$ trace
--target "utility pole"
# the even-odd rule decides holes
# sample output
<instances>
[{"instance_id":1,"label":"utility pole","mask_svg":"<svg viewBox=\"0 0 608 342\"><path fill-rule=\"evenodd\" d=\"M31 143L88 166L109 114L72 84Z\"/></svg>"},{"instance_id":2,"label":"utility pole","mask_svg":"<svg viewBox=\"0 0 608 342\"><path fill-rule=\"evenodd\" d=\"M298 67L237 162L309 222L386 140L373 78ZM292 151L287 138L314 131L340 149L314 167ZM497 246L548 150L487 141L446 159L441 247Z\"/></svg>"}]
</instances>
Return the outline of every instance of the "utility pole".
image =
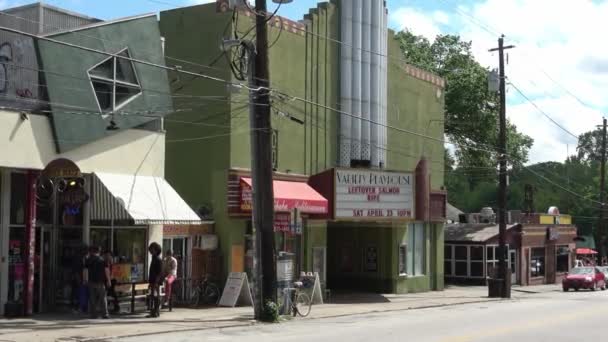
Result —
<instances>
[{"instance_id":1,"label":"utility pole","mask_svg":"<svg viewBox=\"0 0 608 342\"><path fill-rule=\"evenodd\" d=\"M252 84L257 88L254 101L252 124L252 156L253 226L256 238L257 275L256 284L258 291L258 298L261 291L261 297L255 300L258 306L255 311L257 319L262 319L264 303L268 301L276 302L276 272L274 230L273 231L274 218L273 175L271 149L271 119L270 115L269 80L268 45L267 30L267 14L266 0L255 0L256 28L256 48Z\"/></svg>"},{"instance_id":2,"label":"utility pole","mask_svg":"<svg viewBox=\"0 0 608 342\"><path fill-rule=\"evenodd\" d=\"M499 265L498 276L503 282L501 289L501 298L510 298L510 275L507 268L506 232L506 224L507 210L506 206L507 200L507 147L506 106L505 76L504 55L504 50L514 48L514 45L504 46L504 35L498 39L498 48L490 49L490 52L499 51L499 82L500 102L499 125L499 139L498 143L499 155L499 184L498 199L499 239L499 252L498 261Z\"/></svg>"},{"instance_id":3,"label":"utility pole","mask_svg":"<svg viewBox=\"0 0 608 342\"><path fill-rule=\"evenodd\" d=\"M598 231L596 235L600 237L600 265L606 256L606 235L604 221L603 219L604 215L605 187L605 174L606 154L606 150L607 120L608 119L604 118L602 128L602 150L601 154L600 177L600 195L599 199L600 203L600 208L598 222Z\"/></svg>"}]
</instances>

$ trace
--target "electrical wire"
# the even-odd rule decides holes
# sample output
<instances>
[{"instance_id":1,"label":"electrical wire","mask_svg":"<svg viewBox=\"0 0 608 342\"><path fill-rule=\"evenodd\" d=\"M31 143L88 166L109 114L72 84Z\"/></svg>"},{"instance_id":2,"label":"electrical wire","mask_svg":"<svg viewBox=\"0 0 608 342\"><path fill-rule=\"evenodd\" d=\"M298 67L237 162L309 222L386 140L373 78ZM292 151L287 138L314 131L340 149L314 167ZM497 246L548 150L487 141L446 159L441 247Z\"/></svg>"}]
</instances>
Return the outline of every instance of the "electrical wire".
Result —
<instances>
[{"instance_id":1,"label":"electrical wire","mask_svg":"<svg viewBox=\"0 0 608 342\"><path fill-rule=\"evenodd\" d=\"M521 97L522 97L534 107L539 112L549 119L550 121L562 130L568 134L573 137L578 141L578 135L576 135L570 131L560 124L544 111L533 101L520 90L513 82L509 81L508 83L519 93Z\"/></svg>"},{"instance_id":2,"label":"electrical wire","mask_svg":"<svg viewBox=\"0 0 608 342\"><path fill-rule=\"evenodd\" d=\"M205 74L192 72L184 70L178 67L171 67L160 64L121 55L117 53L112 53L75 44L54 39L43 36L39 36L23 31L2 26L0 26L0 31L10 32L45 41L86 51L104 55L121 59L128 60L135 63L157 68L176 72L198 77L226 84L258 92L262 90L270 91L269 87L262 87L252 88L245 84L232 82L227 80Z\"/></svg>"},{"instance_id":3,"label":"electrical wire","mask_svg":"<svg viewBox=\"0 0 608 342\"><path fill-rule=\"evenodd\" d=\"M533 56L525 51L523 51L524 54L533 58L530 58L532 62L539 71L550 81L556 85L583 106L588 108L597 109L588 104L558 81L549 75L550 74L536 62L534 56ZM472 23L476 25L481 28L488 33L495 37L501 35L496 30L485 24L478 19L474 16L463 11L457 6L453 9L462 16L468 19ZM521 45L523 45L521 41L512 38L513 41ZM447 0L439 0L447 4L451 3ZM539 49L540 47L536 41L535 44Z\"/></svg>"},{"instance_id":4,"label":"electrical wire","mask_svg":"<svg viewBox=\"0 0 608 342\"><path fill-rule=\"evenodd\" d=\"M60 41L46 37L41 37L18 30L4 27L0 27L1 30L23 35L75 48L106 55L129 60L133 62L186 74L193 76L204 78L232 85L246 88L253 91L267 90L272 92L272 89L265 87L261 87L254 89L239 83L235 83L215 77L198 73L185 71L175 67L176 68L169 67L155 63L144 61L107 52L78 45ZM432 137L416 132L397 127L394 127L382 124L342 111L326 106L298 97L292 96L292 100L298 100L313 105L324 107L327 109L335 111L341 114L349 116L378 125L394 129L401 132L432 140L443 143L451 143L457 145L456 143L448 142L438 138ZM563 188L563 189L579 196L581 196L568 189ZM544 179L550 181L541 175L540 176ZM497 152L495 151L487 151L490 152Z\"/></svg>"}]
</instances>

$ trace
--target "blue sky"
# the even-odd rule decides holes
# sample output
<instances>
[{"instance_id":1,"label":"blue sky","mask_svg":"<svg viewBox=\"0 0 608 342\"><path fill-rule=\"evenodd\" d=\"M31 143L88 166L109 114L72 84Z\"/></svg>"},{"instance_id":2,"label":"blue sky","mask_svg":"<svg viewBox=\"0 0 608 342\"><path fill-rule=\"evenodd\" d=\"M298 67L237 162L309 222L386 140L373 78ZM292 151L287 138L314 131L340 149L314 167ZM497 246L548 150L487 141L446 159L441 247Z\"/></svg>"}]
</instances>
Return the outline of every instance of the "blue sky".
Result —
<instances>
[{"instance_id":1,"label":"blue sky","mask_svg":"<svg viewBox=\"0 0 608 342\"><path fill-rule=\"evenodd\" d=\"M608 0L392 0L388 0L389 12L389 26L394 29L409 29L432 40L438 33L456 33L466 40L472 41L476 58L482 65L492 68L496 67L497 56L488 52L489 48L495 47L497 36L501 33L506 34L506 42L517 45L516 49L510 51L507 72L509 81L534 101L534 106L517 93L516 89L510 86L507 93L508 105L507 115L519 130L534 137L535 143L531 151L531 162L554 160L563 161L566 157L566 151L574 151L577 141L548 120L540 111L544 112L572 132L579 134L592 129L601 122L602 113L608 110L608 45L600 43L604 40L603 33L608 31ZM102 19L111 19L145 13L161 11L176 7L187 6L210 1L195 0L46 0L49 4ZM295 0L290 4L284 5L279 14L294 19L300 19L318 1L312 0ZM13 0L0 0L0 8L26 4L33 1ZM276 5L269 0L268 4L271 11Z\"/></svg>"},{"instance_id":2,"label":"blue sky","mask_svg":"<svg viewBox=\"0 0 608 342\"><path fill-rule=\"evenodd\" d=\"M205 2L204 0L161 0L44 0L45 3L105 20L151 12L158 12L172 8L192 5ZM414 6L422 11L430 12L438 10L444 10L449 7L448 3L455 0L429 1L416 0L414 1L394 0L388 0L389 11L393 11L407 4ZM301 19L304 14L318 2L314 0L296 0L291 3L283 6L280 11L281 15L294 19ZM0 2L3 7L11 7L17 5L32 3L34 1L12 0L4 0ZM268 6L270 10L274 9L275 4L268 0ZM470 1L460 1L459 4L465 4Z\"/></svg>"}]
</instances>

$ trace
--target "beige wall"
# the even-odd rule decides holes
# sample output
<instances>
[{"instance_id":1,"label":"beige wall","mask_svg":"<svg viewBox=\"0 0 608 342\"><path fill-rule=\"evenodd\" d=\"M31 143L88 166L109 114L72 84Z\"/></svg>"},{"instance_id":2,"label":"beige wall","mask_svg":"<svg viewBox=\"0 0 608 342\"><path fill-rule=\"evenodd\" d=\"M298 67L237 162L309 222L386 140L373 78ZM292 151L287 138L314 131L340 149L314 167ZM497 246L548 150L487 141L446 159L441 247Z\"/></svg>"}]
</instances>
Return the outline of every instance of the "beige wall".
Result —
<instances>
[{"instance_id":1,"label":"beige wall","mask_svg":"<svg viewBox=\"0 0 608 342\"><path fill-rule=\"evenodd\" d=\"M110 136L88 144L62 154L57 154L53 137L50 121L47 117L39 115L28 115L28 120L23 120L17 112L0 111L0 167L7 167L37 169L43 169L47 163L59 157L63 157L73 160L80 168L82 172L100 171L113 173L158 176L164 177L165 134L161 133L134 129L122 131Z\"/></svg>"}]
</instances>

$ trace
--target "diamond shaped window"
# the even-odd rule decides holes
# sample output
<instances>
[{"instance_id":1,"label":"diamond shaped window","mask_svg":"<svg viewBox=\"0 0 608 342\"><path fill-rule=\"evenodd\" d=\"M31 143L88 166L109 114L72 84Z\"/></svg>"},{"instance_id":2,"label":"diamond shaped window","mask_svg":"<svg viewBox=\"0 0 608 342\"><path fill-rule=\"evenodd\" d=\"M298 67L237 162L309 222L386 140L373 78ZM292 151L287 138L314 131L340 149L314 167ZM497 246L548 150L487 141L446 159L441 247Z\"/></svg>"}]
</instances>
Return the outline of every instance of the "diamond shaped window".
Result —
<instances>
[{"instance_id":1,"label":"diamond shaped window","mask_svg":"<svg viewBox=\"0 0 608 342\"><path fill-rule=\"evenodd\" d=\"M113 56L103 60L88 71L89 76L96 98L100 111L104 114L112 113L118 110L141 94L142 90L138 80L134 66L132 61L121 57L131 58L127 48L125 48Z\"/></svg>"}]
</instances>

